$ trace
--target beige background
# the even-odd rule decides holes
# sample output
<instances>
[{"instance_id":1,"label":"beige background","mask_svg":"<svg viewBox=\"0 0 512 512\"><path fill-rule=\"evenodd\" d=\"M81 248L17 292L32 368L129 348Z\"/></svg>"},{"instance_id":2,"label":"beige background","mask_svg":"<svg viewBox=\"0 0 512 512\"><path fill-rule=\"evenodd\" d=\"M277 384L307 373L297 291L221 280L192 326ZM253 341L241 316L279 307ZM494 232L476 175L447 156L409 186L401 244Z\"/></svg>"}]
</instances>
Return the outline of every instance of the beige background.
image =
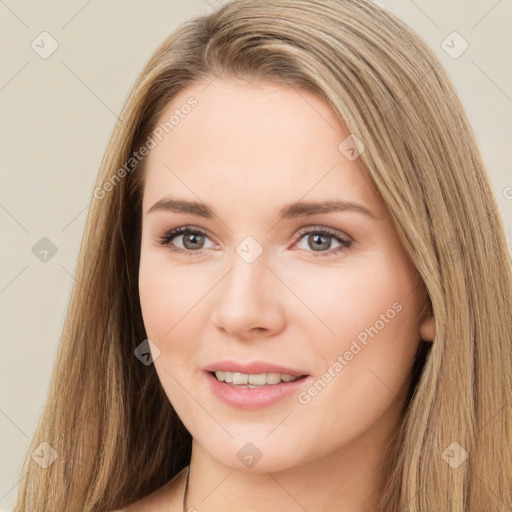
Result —
<instances>
[{"instance_id":1,"label":"beige background","mask_svg":"<svg viewBox=\"0 0 512 512\"><path fill-rule=\"evenodd\" d=\"M149 2L118 0L22 1L0 0L0 86L1 156L0 221L2 240L0 256L0 337L2 348L0 363L0 510L12 507L24 456L43 406L61 329L73 282L74 269L91 196L102 155L116 120L134 79L153 50L180 23L196 13L211 11L219 2L200 0L156 0ZM487 165L507 228L508 242L512 246L512 187L510 137L512 125L512 61L509 57L512 40L509 22L512 17L512 2L505 0L456 1L432 0L382 0L383 4L417 31L437 53L455 83L474 128ZM441 42L456 30L470 46L455 60L442 49ZM30 45L45 30L59 43L56 51L44 60ZM57 248L57 253L44 264L32 252L33 246L43 237L48 237ZM452 45L456 51L463 40L456 40Z\"/></svg>"}]
</instances>

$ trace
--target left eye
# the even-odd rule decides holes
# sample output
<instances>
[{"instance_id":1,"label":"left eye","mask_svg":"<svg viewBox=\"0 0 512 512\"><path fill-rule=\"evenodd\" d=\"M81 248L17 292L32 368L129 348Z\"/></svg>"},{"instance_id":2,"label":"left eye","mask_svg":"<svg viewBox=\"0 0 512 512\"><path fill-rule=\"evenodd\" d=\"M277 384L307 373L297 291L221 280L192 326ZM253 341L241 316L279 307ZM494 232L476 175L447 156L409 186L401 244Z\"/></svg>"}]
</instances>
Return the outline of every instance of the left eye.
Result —
<instances>
[{"instance_id":1,"label":"left eye","mask_svg":"<svg viewBox=\"0 0 512 512\"><path fill-rule=\"evenodd\" d=\"M318 253L314 256L327 256L347 249L351 247L352 241L344 238L339 235L323 229L317 229L299 233L298 238L299 241L307 235L306 242L308 246L313 248L313 251L307 251ZM327 251L327 249L331 249L332 243L333 238L339 245L333 250Z\"/></svg>"},{"instance_id":2,"label":"left eye","mask_svg":"<svg viewBox=\"0 0 512 512\"><path fill-rule=\"evenodd\" d=\"M307 234L306 242L312 250L300 248L298 250L315 253L314 256L327 256L350 248L352 244L352 240L344 238L339 235L324 228L320 229L319 228L300 232L294 237L298 244ZM172 251L179 253L186 253L190 255L200 253L204 248L205 240L210 240L208 236L204 231L187 227L181 227L168 232L158 239L161 246L166 246ZM182 237L181 242L185 247L176 247L173 240ZM333 238L339 245L332 250L326 250L331 248Z\"/></svg>"}]
</instances>

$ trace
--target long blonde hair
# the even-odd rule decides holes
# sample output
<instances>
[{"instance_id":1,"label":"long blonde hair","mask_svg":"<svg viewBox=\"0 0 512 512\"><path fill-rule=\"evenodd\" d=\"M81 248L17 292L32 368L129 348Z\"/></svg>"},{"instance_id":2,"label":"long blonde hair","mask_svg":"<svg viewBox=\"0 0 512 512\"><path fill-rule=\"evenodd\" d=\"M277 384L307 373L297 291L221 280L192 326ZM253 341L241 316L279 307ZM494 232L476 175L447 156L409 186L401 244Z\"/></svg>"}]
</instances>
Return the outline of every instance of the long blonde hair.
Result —
<instances>
[{"instance_id":1,"label":"long blonde hair","mask_svg":"<svg viewBox=\"0 0 512 512\"><path fill-rule=\"evenodd\" d=\"M140 251L141 207L144 162L132 157L152 132L166 105L176 94L194 82L211 80L218 75L258 80L314 91L331 104L349 131L366 145L359 159L387 205L401 241L421 278L436 325L436 338L422 364L389 453L391 469L378 512L494 512L512 509L512 269L502 221L474 136L456 92L437 58L412 30L387 11L366 0L234 0L208 15L198 16L179 27L152 55L133 87L105 153L90 206L72 292L46 404L25 460L15 511L104 511L117 509L158 489L190 462L191 438L165 396L153 365L145 366L134 355L134 350L146 337L139 302L137 282ZM46 470L30 455L45 441L59 454ZM456 453L458 464L450 463Z\"/></svg>"}]
</instances>

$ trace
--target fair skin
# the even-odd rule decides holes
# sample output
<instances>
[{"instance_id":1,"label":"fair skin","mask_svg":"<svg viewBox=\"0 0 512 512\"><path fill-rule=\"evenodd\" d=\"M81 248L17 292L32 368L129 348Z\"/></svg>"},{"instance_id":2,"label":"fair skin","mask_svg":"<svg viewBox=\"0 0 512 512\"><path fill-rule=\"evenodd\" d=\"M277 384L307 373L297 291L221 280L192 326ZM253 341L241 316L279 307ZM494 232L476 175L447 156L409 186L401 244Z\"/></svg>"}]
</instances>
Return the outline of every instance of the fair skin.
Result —
<instances>
[{"instance_id":1,"label":"fair skin","mask_svg":"<svg viewBox=\"0 0 512 512\"><path fill-rule=\"evenodd\" d=\"M421 315L423 304L414 268L405 253L383 202L357 159L350 161L337 147L349 134L326 102L312 93L263 82L243 82L216 78L209 86L194 84L174 98L160 118L163 123L193 95L199 104L149 152L143 198L143 218L139 283L141 305L147 336L161 351L154 364L165 392L193 439L187 506L202 512L225 510L300 512L305 511L376 512L376 497L382 483L383 451L396 430L403 410L413 362L420 338L433 341L435 333L433 318ZM237 361L263 360L303 370L308 375L301 386L302 395L331 368L330 381L305 404L295 392L270 405L249 410L224 403L207 385L204 366L227 358ZM185 471L165 486L125 510L134 511L181 511ZM302 201L344 200L367 208L375 217L351 210L310 214L278 220L280 208ZM158 200L170 196L181 200L206 202L217 215L212 218L166 210L148 211ZM339 355L345 354L360 334L376 324L378 331L339 372L331 370ZM237 246L249 236L255 239L263 251L251 264L237 254ZM262 455L255 465L247 468L236 455L250 441ZM196 231L177 234L166 247L157 241L170 230L191 225ZM322 227L353 243L345 248L334 236L312 237ZM174 253L170 247L196 251L199 255ZM378 322L391 309L393 318Z\"/></svg>"}]
</instances>

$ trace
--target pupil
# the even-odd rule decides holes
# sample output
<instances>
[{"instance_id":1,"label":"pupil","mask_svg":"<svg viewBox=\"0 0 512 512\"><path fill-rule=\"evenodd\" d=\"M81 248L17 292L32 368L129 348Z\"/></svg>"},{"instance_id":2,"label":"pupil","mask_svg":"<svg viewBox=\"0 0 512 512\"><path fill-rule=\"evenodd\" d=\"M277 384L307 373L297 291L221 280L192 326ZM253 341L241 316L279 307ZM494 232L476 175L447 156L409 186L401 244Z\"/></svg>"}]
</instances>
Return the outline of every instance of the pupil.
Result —
<instances>
[{"instance_id":1,"label":"pupil","mask_svg":"<svg viewBox=\"0 0 512 512\"><path fill-rule=\"evenodd\" d=\"M197 234L191 233L192 234L185 235L184 238L184 245L188 248L198 248L193 244L199 244L200 246L202 239L201 241L202 236ZM192 246L193 247L187 247L191 242Z\"/></svg>"},{"instance_id":2,"label":"pupil","mask_svg":"<svg viewBox=\"0 0 512 512\"><path fill-rule=\"evenodd\" d=\"M313 250L318 250L318 247L323 245L325 247L319 247L321 248L328 249L330 245L330 237L325 235L317 234L313 234L315 235L310 235L309 240L311 242L313 242L313 244L319 244L315 246L313 245ZM322 240L324 240L323 244Z\"/></svg>"}]
</instances>

